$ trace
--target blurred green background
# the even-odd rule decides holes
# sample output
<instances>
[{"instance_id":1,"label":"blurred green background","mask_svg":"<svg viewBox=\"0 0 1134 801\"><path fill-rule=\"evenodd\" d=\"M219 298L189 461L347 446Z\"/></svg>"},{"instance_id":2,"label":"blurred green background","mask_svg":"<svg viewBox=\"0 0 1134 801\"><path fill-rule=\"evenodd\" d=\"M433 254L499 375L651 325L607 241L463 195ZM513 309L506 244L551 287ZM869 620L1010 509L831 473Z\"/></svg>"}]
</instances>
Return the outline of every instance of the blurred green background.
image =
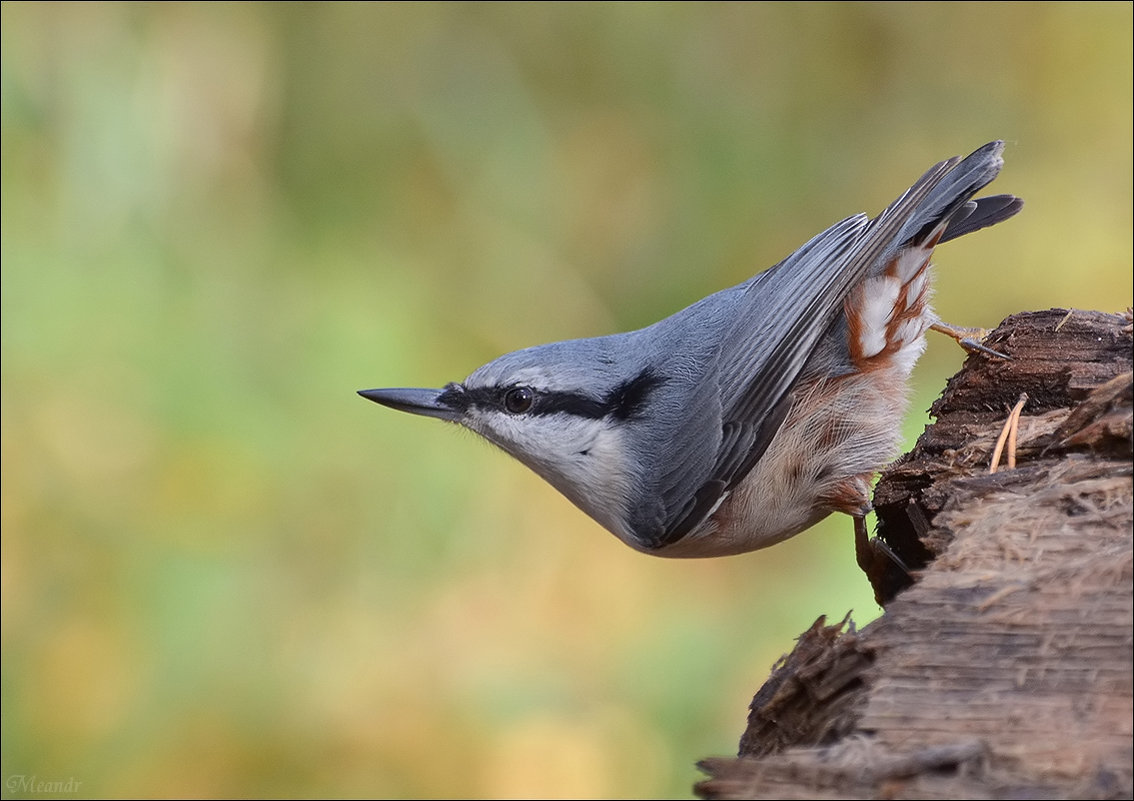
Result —
<instances>
[{"instance_id":1,"label":"blurred green background","mask_svg":"<svg viewBox=\"0 0 1134 801\"><path fill-rule=\"evenodd\" d=\"M378 408L353 394L368 386L439 386L516 347L639 327L774 263L828 224L858 210L877 212L937 160L1004 137L1007 167L993 188L1025 197L1026 211L1012 222L950 244L938 254L937 311L956 324L992 326L1012 311L1064 306L1120 311L1131 303L1131 4L39 4L2 4L2 447L3 771L6 797L26 795L10 778L79 782L88 796L688 797L698 757L734 753L750 699L776 659L820 613L865 624L879 613L854 563L849 521L835 519L764 553L699 563L649 559L624 547L518 464L456 428ZM964 353L936 336L918 371L907 433L912 444L929 404Z\"/></svg>"}]
</instances>

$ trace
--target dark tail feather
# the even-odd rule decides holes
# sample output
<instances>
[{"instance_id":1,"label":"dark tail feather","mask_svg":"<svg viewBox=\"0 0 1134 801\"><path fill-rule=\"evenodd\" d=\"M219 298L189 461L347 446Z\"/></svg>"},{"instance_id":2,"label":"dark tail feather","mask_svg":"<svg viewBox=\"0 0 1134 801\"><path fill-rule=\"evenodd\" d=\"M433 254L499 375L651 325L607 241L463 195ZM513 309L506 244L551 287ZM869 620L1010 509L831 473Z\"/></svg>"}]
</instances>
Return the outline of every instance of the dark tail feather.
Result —
<instances>
[{"instance_id":1,"label":"dark tail feather","mask_svg":"<svg viewBox=\"0 0 1134 801\"><path fill-rule=\"evenodd\" d=\"M1010 195L995 196L975 201L971 198L995 178L1003 165L1001 154L1005 144L996 140L980 148L958 163L936 184L896 240L904 244L921 244L945 221L947 228L940 241L946 241L1004 220L1016 213L1022 206L1022 202Z\"/></svg>"},{"instance_id":2,"label":"dark tail feather","mask_svg":"<svg viewBox=\"0 0 1134 801\"><path fill-rule=\"evenodd\" d=\"M955 216L950 222L940 242L946 242L964 235L1001 222L1013 216L1023 208L1023 200L1012 195L1003 194L978 199L967 204L968 213Z\"/></svg>"}]
</instances>

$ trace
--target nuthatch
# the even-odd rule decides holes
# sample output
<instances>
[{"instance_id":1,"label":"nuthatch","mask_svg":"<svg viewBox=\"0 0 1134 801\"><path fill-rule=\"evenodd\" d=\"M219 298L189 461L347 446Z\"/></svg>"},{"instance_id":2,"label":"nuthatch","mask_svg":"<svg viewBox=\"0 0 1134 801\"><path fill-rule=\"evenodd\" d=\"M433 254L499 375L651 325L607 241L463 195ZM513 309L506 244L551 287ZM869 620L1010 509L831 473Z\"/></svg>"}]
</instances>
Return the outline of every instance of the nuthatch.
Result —
<instances>
[{"instance_id":1,"label":"nuthatch","mask_svg":"<svg viewBox=\"0 0 1134 801\"><path fill-rule=\"evenodd\" d=\"M836 510L855 517L856 538L864 537L872 477L896 455L910 372L923 351L928 327L945 329L930 308L929 262L936 245L1002 221L1019 212L1023 201L1009 194L972 199L1002 169L1002 141L984 146L963 160L958 157L938 163L876 218L859 213L828 228L778 264L740 284L711 295L649 327L626 333L554 343L507 353L443 389L372 389L358 394L391 408L458 423L491 441L535 471L590 516L635 550L666 557L702 557L735 554L763 548L795 535Z\"/></svg>"}]
</instances>

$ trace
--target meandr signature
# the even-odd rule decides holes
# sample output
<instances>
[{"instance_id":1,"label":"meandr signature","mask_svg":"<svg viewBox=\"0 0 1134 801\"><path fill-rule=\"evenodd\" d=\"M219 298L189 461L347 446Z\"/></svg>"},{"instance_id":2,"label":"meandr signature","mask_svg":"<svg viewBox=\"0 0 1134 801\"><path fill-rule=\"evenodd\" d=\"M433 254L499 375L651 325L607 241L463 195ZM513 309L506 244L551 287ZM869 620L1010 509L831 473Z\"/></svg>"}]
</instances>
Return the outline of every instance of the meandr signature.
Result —
<instances>
[{"instance_id":1,"label":"meandr signature","mask_svg":"<svg viewBox=\"0 0 1134 801\"><path fill-rule=\"evenodd\" d=\"M5 778L5 789L11 793L32 795L39 794L57 794L78 793L81 788L82 782L72 777L65 779L44 779L35 774L11 774Z\"/></svg>"}]
</instances>

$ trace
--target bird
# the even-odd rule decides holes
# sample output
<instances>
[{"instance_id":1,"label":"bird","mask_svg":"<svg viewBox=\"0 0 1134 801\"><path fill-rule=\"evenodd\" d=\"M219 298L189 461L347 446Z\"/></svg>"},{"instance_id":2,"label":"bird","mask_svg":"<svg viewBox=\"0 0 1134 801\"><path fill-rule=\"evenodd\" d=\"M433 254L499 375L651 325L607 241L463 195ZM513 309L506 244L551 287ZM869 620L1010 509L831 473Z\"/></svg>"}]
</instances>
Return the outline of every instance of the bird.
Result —
<instances>
[{"instance_id":1,"label":"bird","mask_svg":"<svg viewBox=\"0 0 1134 801\"><path fill-rule=\"evenodd\" d=\"M627 332L544 344L507 353L440 389L398 388L359 390L361 397L393 409L455 423L478 434L525 464L626 545L649 555L680 558L728 556L766 548L802 532L834 512L853 518L859 565L863 565L871 481L897 454L911 370L926 346L925 333L932 327L980 350L971 330L945 325L931 310L931 259L938 245L1006 220L1021 210L1023 201L1010 193L973 198L1001 172L1004 142L994 140L969 155L940 161L876 217L856 213L824 230L782 261L737 285L718 291L647 327Z\"/></svg>"}]
</instances>

